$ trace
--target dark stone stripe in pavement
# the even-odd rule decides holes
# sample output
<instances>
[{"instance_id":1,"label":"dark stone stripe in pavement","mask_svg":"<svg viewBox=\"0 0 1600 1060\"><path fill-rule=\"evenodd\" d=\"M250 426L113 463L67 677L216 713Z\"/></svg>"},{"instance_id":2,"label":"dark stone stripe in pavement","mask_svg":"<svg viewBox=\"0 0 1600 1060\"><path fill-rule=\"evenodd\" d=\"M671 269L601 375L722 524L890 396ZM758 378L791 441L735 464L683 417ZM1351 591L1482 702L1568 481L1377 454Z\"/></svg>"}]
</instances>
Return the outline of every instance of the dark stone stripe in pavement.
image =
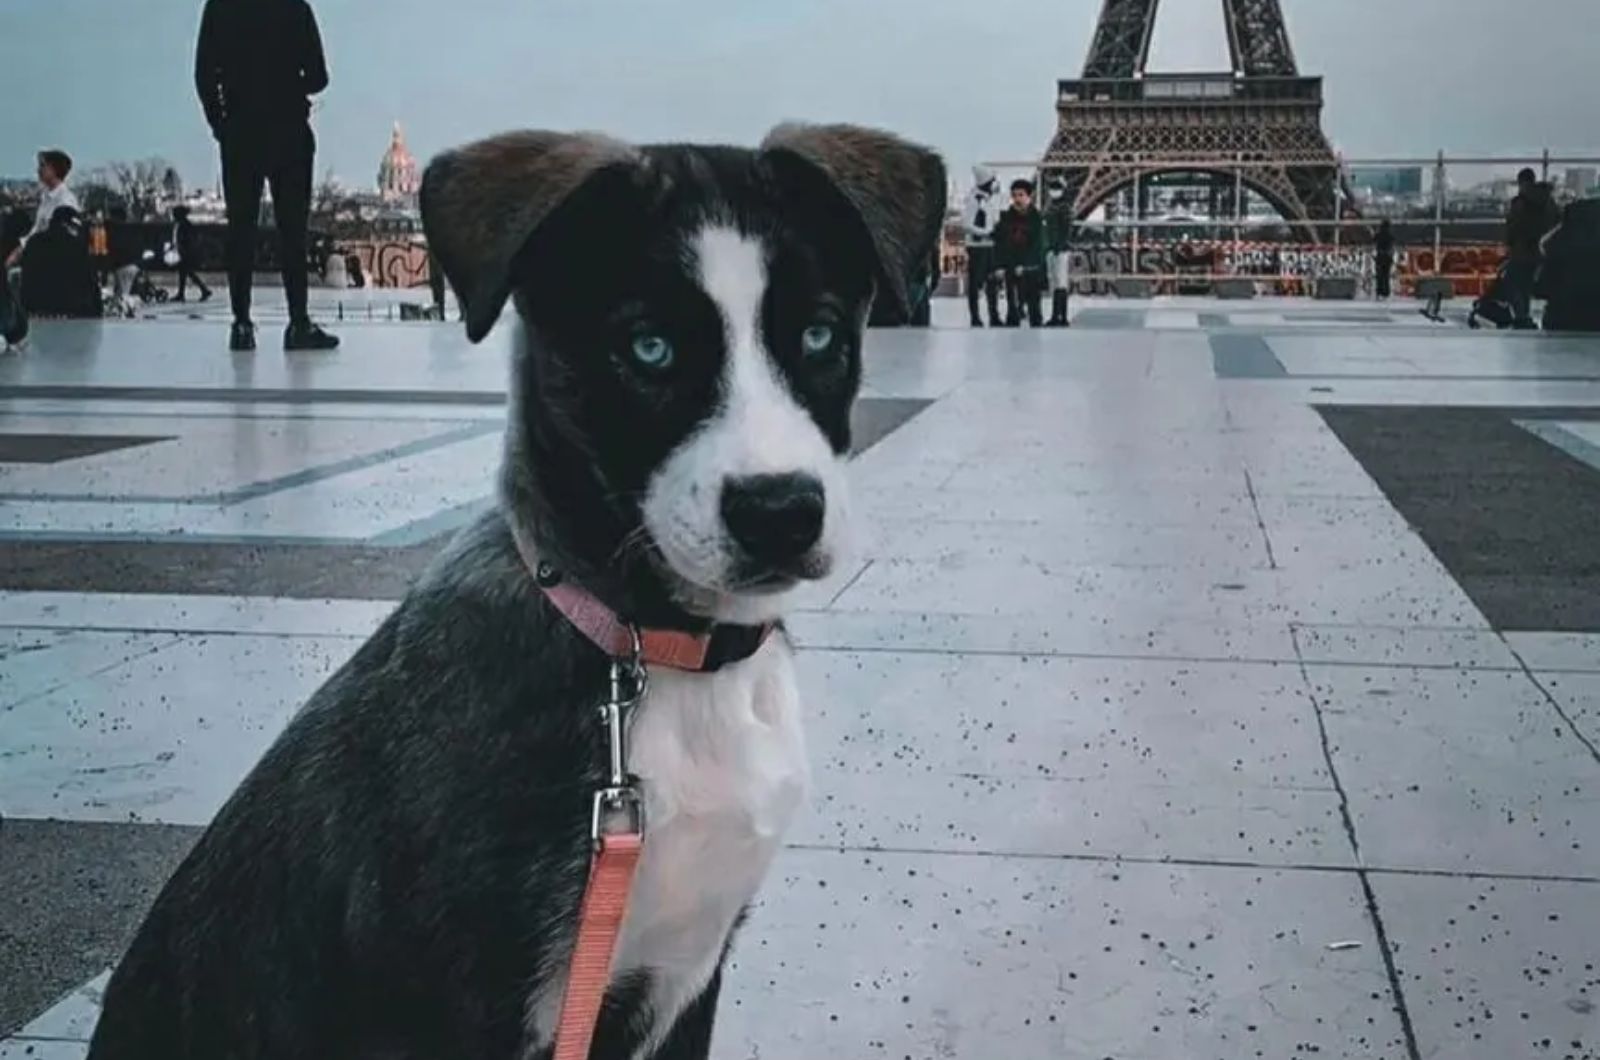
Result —
<instances>
[{"instance_id":1,"label":"dark stone stripe in pavement","mask_svg":"<svg viewBox=\"0 0 1600 1060\"><path fill-rule=\"evenodd\" d=\"M59 997L117 961L159 889L201 833L200 828L149 824L68 822L7 819L0 823L0 1038L7 1036L50 1007Z\"/></svg>"},{"instance_id":2,"label":"dark stone stripe in pavement","mask_svg":"<svg viewBox=\"0 0 1600 1060\"><path fill-rule=\"evenodd\" d=\"M399 548L359 545L267 544L125 541L84 542L14 541L0 543L0 589L20 591L56 591L265 596L305 599L330 598L384 600L399 599L442 546L443 538L421 545Z\"/></svg>"},{"instance_id":3,"label":"dark stone stripe in pavement","mask_svg":"<svg viewBox=\"0 0 1600 1060\"><path fill-rule=\"evenodd\" d=\"M1145 312L1136 310L1089 308L1081 311L1072 318L1072 322L1075 327L1124 330L1141 328L1145 322Z\"/></svg>"},{"instance_id":4,"label":"dark stone stripe in pavement","mask_svg":"<svg viewBox=\"0 0 1600 1060\"><path fill-rule=\"evenodd\" d=\"M861 454L898 429L916 415L933 403L929 400L888 398L864 398L857 401L852 410L852 456Z\"/></svg>"},{"instance_id":5,"label":"dark stone stripe in pavement","mask_svg":"<svg viewBox=\"0 0 1600 1060\"><path fill-rule=\"evenodd\" d=\"M0 386L0 399L100 400L302 404L420 404L496 406L505 404L506 394L502 391L307 389L90 386L48 384Z\"/></svg>"},{"instance_id":6,"label":"dark stone stripe in pavement","mask_svg":"<svg viewBox=\"0 0 1600 1060\"><path fill-rule=\"evenodd\" d=\"M446 432L417 439L370 453L300 470L270 479L257 481L218 493L183 496L124 494L46 494L41 497L26 493L0 492L0 501L24 501L36 499L72 501L103 501L121 503L168 503L228 505L259 498L408 457L422 454L504 430L502 423L490 420L465 425Z\"/></svg>"},{"instance_id":7,"label":"dark stone stripe in pavement","mask_svg":"<svg viewBox=\"0 0 1600 1060\"><path fill-rule=\"evenodd\" d=\"M289 542L90 540L0 540L0 589L18 591L60 591L165 594L267 596L303 599L331 598L397 601L455 531L449 530L418 543L399 546ZM864 452L929 406L931 401L904 399L863 399L856 404L852 419L855 453Z\"/></svg>"},{"instance_id":8,"label":"dark stone stripe in pavement","mask_svg":"<svg viewBox=\"0 0 1600 1060\"><path fill-rule=\"evenodd\" d=\"M1245 333L1239 334L1221 333L1207 336L1212 350L1215 377L1221 379L1284 378L1288 373L1265 339L1261 335Z\"/></svg>"},{"instance_id":9,"label":"dark stone stripe in pavement","mask_svg":"<svg viewBox=\"0 0 1600 1060\"><path fill-rule=\"evenodd\" d=\"M1506 631L1600 632L1600 472L1515 424L1517 419L1600 419L1600 409L1576 409L1326 406L1318 409L1325 420L1497 630Z\"/></svg>"},{"instance_id":10,"label":"dark stone stripe in pavement","mask_svg":"<svg viewBox=\"0 0 1600 1060\"><path fill-rule=\"evenodd\" d=\"M59 434L0 433L0 463L51 464L169 440L167 436L127 436Z\"/></svg>"}]
</instances>

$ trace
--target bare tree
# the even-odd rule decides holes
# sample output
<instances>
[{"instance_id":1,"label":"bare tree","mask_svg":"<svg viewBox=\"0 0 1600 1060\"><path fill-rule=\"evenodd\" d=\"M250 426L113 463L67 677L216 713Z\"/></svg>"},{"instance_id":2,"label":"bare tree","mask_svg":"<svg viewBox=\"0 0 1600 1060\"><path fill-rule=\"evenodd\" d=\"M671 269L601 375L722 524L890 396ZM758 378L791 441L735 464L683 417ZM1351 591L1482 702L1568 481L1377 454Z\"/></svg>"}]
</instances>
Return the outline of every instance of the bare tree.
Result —
<instances>
[{"instance_id":1,"label":"bare tree","mask_svg":"<svg viewBox=\"0 0 1600 1060\"><path fill-rule=\"evenodd\" d=\"M128 162L113 162L108 165L114 186L126 204L131 219L138 221L151 220L158 216L158 204L166 188L165 179L170 172L176 178L176 172L168 162L158 157Z\"/></svg>"},{"instance_id":2,"label":"bare tree","mask_svg":"<svg viewBox=\"0 0 1600 1060\"><path fill-rule=\"evenodd\" d=\"M118 181L106 168L96 168L85 173L75 181L75 192L85 213L91 216L109 214L116 206L127 207L127 202L117 190Z\"/></svg>"},{"instance_id":3,"label":"bare tree","mask_svg":"<svg viewBox=\"0 0 1600 1060\"><path fill-rule=\"evenodd\" d=\"M310 215L311 227L326 229L336 221L342 202L345 197L335 178L331 166L314 189Z\"/></svg>"}]
</instances>

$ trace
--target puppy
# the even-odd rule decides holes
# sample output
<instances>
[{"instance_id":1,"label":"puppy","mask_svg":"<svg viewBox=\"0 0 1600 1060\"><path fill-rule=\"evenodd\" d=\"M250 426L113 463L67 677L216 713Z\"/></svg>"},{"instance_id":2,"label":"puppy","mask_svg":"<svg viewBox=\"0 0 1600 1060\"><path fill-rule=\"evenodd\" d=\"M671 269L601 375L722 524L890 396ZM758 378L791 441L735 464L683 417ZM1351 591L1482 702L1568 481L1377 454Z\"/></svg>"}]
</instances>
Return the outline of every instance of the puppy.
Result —
<instances>
[{"instance_id":1,"label":"puppy","mask_svg":"<svg viewBox=\"0 0 1600 1060\"><path fill-rule=\"evenodd\" d=\"M499 508L462 533L356 655L311 698L225 806L162 892L110 982L89 1056L95 1060L245 1060L259 1058L536 1060L550 1055L591 858L591 798L607 781L608 734L595 709L606 700L612 657L554 602L561 586L649 635L685 635L706 650L698 667L649 666L649 693L633 712L627 764L642 786L646 834L590 1056L594 1060L705 1058L730 937L778 848L807 777L790 646L771 630L790 590L835 568L849 535L844 473L865 321L874 297L902 302L931 255L945 212L945 170L935 154L886 134L844 126L783 126L759 148L629 145L593 135L509 133L444 155L427 168L421 200L429 242L460 299L470 339L483 339L510 298L520 317Z\"/></svg>"}]
</instances>

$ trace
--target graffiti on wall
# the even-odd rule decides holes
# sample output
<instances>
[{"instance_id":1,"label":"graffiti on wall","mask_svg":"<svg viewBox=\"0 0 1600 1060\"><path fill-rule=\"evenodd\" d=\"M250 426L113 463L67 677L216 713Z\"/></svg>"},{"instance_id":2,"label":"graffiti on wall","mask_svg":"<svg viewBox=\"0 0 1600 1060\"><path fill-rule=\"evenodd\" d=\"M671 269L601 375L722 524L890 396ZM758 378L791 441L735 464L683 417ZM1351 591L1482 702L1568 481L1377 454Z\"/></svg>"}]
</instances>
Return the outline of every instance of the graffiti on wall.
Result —
<instances>
[{"instance_id":1,"label":"graffiti on wall","mask_svg":"<svg viewBox=\"0 0 1600 1060\"><path fill-rule=\"evenodd\" d=\"M412 288L427 286L429 278L429 256L425 243L409 240L342 241L339 246L346 254L353 255L359 260L362 273L370 284L379 287Z\"/></svg>"},{"instance_id":2,"label":"graffiti on wall","mask_svg":"<svg viewBox=\"0 0 1600 1060\"><path fill-rule=\"evenodd\" d=\"M1162 277L1156 282L1161 293L1177 293L1191 282L1198 287L1218 275L1259 277L1263 285L1280 294L1304 294L1309 281L1323 277L1355 277L1369 284L1376 269L1371 245L1289 244L1216 241L1144 243L1135 251L1129 244L1083 243L1072 249L1071 273L1076 294L1110 294L1115 278L1133 275ZM1497 273L1506 254L1500 245L1446 246L1437 259L1433 248L1397 249L1394 279L1398 294L1411 294L1418 278L1440 275L1452 278L1458 296L1477 296ZM408 239L341 242L342 250L357 257L368 282L378 287L415 288L428 286L429 256L425 243Z\"/></svg>"},{"instance_id":3,"label":"graffiti on wall","mask_svg":"<svg viewBox=\"0 0 1600 1060\"><path fill-rule=\"evenodd\" d=\"M1284 244L1184 241L1140 245L1137 249L1125 244L1080 245L1072 250L1071 268L1074 292L1082 294L1110 294L1116 277L1155 276L1160 293L1177 293L1191 284L1201 287L1217 276L1259 277L1263 285L1280 294L1303 294L1309 281L1324 277L1354 277L1370 283L1375 271L1375 255L1370 245ZM1398 293L1411 294L1418 278L1440 275L1451 278L1458 296L1477 296L1497 273L1504 258L1504 249L1494 244L1446 247L1437 260L1432 248L1409 250L1397 248L1394 278Z\"/></svg>"}]
</instances>

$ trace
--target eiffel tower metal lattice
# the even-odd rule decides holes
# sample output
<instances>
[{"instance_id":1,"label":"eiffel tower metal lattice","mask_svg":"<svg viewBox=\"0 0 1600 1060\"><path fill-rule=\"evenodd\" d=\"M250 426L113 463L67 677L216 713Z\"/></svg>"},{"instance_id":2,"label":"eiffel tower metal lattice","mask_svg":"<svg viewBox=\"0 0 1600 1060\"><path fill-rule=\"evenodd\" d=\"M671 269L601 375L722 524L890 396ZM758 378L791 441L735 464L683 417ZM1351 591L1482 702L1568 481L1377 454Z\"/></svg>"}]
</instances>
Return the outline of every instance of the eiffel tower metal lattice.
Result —
<instances>
[{"instance_id":1,"label":"eiffel tower metal lattice","mask_svg":"<svg viewBox=\"0 0 1600 1060\"><path fill-rule=\"evenodd\" d=\"M1322 79L1299 74L1279 0L1222 0L1232 71L1213 74L1148 74L1146 68L1159 0L1105 0L1081 79L1058 82L1058 128L1044 157L1044 170L1064 176L1078 216L1085 217L1119 190L1158 173L1186 172L1210 174L1214 180L1240 183L1268 200L1291 223L1314 230L1317 222L1335 218L1340 203L1338 161L1321 127Z\"/></svg>"}]
</instances>

